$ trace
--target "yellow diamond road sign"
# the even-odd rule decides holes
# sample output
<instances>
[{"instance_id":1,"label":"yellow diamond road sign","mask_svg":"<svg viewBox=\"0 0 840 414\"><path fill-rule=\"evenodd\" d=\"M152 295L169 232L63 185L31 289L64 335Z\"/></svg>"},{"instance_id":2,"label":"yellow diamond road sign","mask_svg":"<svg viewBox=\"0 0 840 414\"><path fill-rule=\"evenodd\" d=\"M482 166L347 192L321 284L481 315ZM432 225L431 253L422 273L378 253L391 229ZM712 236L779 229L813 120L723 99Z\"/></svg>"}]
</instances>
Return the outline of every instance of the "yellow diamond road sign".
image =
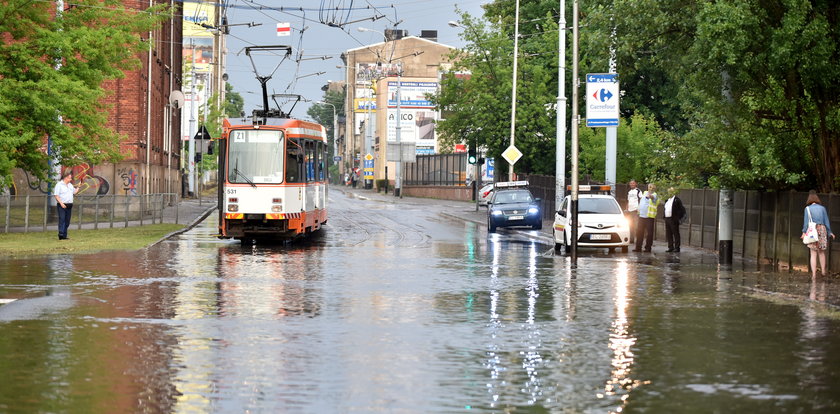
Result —
<instances>
[{"instance_id":1,"label":"yellow diamond road sign","mask_svg":"<svg viewBox=\"0 0 840 414\"><path fill-rule=\"evenodd\" d=\"M365 160L368 160L369 161L373 159L373 156L369 153L365 155Z\"/></svg>"},{"instance_id":2,"label":"yellow diamond road sign","mask_svg":"<svg viewBox=\"0 0 840 414\"><path fill-rule=\"evenodd\" d=\"M511 145L502 153L503 158L511 165L515 164L523 155L515 146Z\"/></svg>"}]
</instances>

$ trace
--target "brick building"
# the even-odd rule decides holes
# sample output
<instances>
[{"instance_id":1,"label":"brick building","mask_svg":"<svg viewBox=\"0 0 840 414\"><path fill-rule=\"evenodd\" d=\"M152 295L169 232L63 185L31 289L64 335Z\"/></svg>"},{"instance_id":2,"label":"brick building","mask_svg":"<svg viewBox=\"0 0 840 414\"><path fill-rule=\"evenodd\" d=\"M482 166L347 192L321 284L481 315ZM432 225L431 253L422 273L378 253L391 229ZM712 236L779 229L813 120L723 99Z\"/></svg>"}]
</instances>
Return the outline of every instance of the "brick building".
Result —
<instances>
[{"instance_id":1,"label":"brick building","mask_svg":"<svg viewBox=\"0 0 840 414\"><path fill-rule=\"evenodd\" d=\"M114 164L62 166L62 172L71 169L74 173L74 183L83 195L107 194L132 195L169 192L180 193L180 133L181 115L178 109L169 104L173 92L182 89L182 11L183 3L170 0L150 0L156 4L163 3L170 4L176 17L165 22L155 31L142 34L143 39L152 37L152 49L138 56L142 65L136 70L126 71L124 78L105 82L102 86L112 92L105 100L111 107L107 126L124 136L120 150L126 156L121 162ZM38 183L26 172L19 170L15 172L13 191L18 194L51 193L51 188L45 183ZM123 0L125 8L143 10L149 7L151 1Z\"/></svg>"}]
</instances>

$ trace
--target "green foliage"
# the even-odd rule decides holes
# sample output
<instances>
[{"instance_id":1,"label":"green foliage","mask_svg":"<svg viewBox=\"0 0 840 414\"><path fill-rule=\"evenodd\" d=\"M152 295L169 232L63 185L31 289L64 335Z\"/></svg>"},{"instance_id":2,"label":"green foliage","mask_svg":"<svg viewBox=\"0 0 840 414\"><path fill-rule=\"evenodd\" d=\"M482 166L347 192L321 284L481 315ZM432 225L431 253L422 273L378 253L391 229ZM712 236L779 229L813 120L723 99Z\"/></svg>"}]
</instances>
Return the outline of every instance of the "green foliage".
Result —
<instances>
[{"instance_id":1,"label":"green foliage","mask_svg":"<svg viewBox=\"0 0 840 414\"><path fill-rule=\"evenodd\" d=\"M4 39L0 44L0 162L0 181L9 182L13 168L22 168L42 179L46 179L48 160L46 145L48 135L54 147L59 149L56 156L59 163L70 166L84 161L91 164L120 158L119 148L120 136L106 126L109 107L102 102L107 93L102 87L103 82L124 76L123 71L139 67L138 53L149 48L147 33L169 17L163 4L144 11L126 9L118 0L78 0L75 5L54 18L55 3L13 0L0 3L0 34Z\"/></svg>"},{"instance_id":2,"label":"green foliage","mask_svg":"<svg viewBox=\"0 0 840 414\"><path fill-rule=\"evenodd\" d=\"M343 90L339 92L327 90L325 93L322 101L329 104L318 103L314 104L308 109L307 114L317 123L321 124L326 128L328 137L328 149L331 155L333 150L336 131L334 131L334 116L341 117L344 112L344 104L346 95L346 91ZM335 107L335 113L332 111Z\"/></svg>"},{"instance_id":3,"label":"green foliage","mask_svg":"<svg viewBox=\"0 0 840 414\"><path fill-rule=\"evenodd\" d=\"M680 176L681 172L670 171L672 157L672 153L665 144L677 138L672 134L661 130L653 117L638 113L629 119L622 119L617 130L616 182L629 182L632 178L642 183L663 181L672 176ZM579 132L580 148L580 174L589 175L593 180L604 181L605 173L606 130L602 128L581 128Z\"/></svg>"},{"instance_id":4,"label":"green foliage","mask_svg":"<svg viewBox=\"0 0 840 414\"><path fill-rule=\"evenodd\" d=\"M618 182L632 176L661 183L752 189L816 189L828 192L840 189L840 64L840 6L832 0L594 0L581 3L580 26L580 74L607 72L612 48L620 77L622 118L631 122L619 130ZM463 15L460 23L468 46L452 55L458 60L453 70L471 73L470 79L445 77L435 102L445 115L437 127L444 149L473 139L488 149L488 156L497 157L510 143L514 1L497 0L485 5L484 20ZM557 1L536 0L521 3L516 145L526 155L515 165L518 172L553 174L555 123L553 107L557 89ZM582 160L587 174L603 175L603 144L594 139L596 131L581 131ZM643 162L627 155L652 150L655 159ZM567 41L567 75L571 68L571 31ZM571 5L567 1L567 26L572 26ZM584 98L579 101L580 114L585 116ZM571 81L567 79L567 98L571 93ZM660 139L657 146L649 137Z\"/></svg>"},{"instance_id":5,"label":"green foliage","mask_svg":"<svg viewBox=\"0 0 840 414\"><path fill-rule=\"evenodd\" d=\"M646 110L654 114L663 126L678 133L689 145L673 145L675 171L682 171L694 183L749 189L815 188L821 191L836 191L840 186L840 68L837 63L840 52L840 16L837 3L827 0L694 0L681 2L653 0L609 0L593 5L588 16L592 34L583 40L589 45L584 50L603 50L609 41L607 34L615 24L618 69L625 94L621 104L624 110Z\"/></svg>"}]
</instances>

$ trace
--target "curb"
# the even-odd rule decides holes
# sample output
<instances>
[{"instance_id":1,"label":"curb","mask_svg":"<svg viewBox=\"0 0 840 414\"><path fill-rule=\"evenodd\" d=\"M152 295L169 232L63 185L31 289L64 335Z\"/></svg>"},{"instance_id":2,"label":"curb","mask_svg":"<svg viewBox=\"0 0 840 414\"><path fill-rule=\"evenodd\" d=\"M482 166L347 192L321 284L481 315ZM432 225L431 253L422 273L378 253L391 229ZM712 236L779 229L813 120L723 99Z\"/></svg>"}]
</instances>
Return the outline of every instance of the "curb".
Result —
<instances>
[{"instance_id":1,"label":"curb","mask_svg":"<svg viewBox=\"0 0 840 414\"><path fill-rule=\"evenodd\" d=\"M146 247L151 247L156 245L170 238L183 233L190 230L202 221L206 219L217 207L217 205L213 205L207 209L195 219L190 223L183 228L172 232L164 236L160 239Z\"/></svg>"}]
</instances>

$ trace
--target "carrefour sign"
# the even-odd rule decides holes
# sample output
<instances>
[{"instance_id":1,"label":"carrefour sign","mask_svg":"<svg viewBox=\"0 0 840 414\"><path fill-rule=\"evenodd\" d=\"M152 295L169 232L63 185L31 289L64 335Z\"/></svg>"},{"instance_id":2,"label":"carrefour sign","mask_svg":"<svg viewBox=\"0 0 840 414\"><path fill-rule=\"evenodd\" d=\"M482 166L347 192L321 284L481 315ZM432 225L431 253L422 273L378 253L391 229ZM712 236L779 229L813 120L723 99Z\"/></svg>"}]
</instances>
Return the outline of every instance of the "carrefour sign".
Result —
<instances>
[{"instance_id":1,"label":"carrefour sign","mask_svg":"<svg viewBox=\"0 0 840 414\"><path fill-rule=\"evenodd\" d=\"M614 127L618 126L619 120L619 90L618 75L614 73L607 74L586 74L586 127Z\"/></svg>"}]
</instances>

